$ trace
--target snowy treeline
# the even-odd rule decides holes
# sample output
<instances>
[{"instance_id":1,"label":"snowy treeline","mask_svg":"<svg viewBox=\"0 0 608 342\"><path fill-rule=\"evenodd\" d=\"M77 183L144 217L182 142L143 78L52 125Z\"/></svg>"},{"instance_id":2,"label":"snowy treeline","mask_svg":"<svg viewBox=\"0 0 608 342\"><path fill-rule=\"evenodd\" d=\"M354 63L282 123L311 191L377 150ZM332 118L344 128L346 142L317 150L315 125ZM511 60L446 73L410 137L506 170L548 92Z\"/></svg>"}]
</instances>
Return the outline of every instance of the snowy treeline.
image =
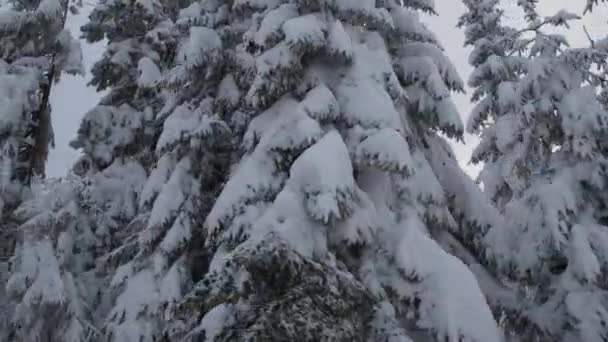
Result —
<instances>
[{"instance_id":1,"label":"snowy treeline","mask_svg":"<svg viewBox=\"0 0 608 342\"><path fill-rule=\"evenodd\" d=\"M571 48L564 37L551 31L604 4L596 0L582 1L579 15L563 11L541 18L534 0L518 0L527 24L523 29L505 25L499 0L463 0L468 10L460 19L475 70L468 82L475 107L465 126L450 94L464 91L464 83L431 29L419 17L434 13L433 0L100 0L81 32L88 42L109 41L105 53L92 69L92 84L107 94L85 115L72 146L84 154L64 179L39 180L51 135L44 93L60 71L80 71L78 43L62 30L69 4L58 0L16 1L0 14L0 175L0 232L15 243L0 302L5 318L0 324L0 340L33 342L80 341L301 341L608 342L608 39L589 41L587 48ZM447 139L461 140L465 130L482 138L471 160L484 166L476 183L459 168Z\"/></svg>"}]
</instances>

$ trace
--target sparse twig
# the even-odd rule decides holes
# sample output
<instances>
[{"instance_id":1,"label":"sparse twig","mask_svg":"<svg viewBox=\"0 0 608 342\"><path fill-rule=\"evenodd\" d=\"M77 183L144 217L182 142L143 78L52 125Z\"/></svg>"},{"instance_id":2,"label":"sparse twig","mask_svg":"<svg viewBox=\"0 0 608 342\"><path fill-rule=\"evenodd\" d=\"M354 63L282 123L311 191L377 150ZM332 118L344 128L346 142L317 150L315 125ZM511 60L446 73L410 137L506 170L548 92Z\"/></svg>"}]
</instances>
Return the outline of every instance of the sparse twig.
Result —
<instances>
[{"instance_id":1,"label":"sparse twig","mask_svg":"<svg viewBox=\"0 0 608 342\"><path fill-rule=\"evenodd\" d=\"M595 48L595 42L592 38L587 29L586 25L583 25L583 29L586 36L590 43L592 48Z\"/></svg>"}]
</instances>

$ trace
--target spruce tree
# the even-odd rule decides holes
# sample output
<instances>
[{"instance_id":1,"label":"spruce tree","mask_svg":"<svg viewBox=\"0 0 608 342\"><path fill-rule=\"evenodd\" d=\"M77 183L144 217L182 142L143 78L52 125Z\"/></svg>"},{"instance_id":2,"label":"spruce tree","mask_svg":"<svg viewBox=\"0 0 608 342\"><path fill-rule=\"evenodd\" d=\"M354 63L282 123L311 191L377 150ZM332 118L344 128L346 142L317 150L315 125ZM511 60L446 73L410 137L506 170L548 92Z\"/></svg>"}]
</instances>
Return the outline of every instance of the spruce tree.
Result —
<instances>
[{"instance_id":1,"label":"spruce tree","mask_svg":"<svg viewBox=\"0 0 608 342\"><path fill-rule=\"evenodd\" d=\"M93 251L97 241L90 221L84 210L86 201L90 203L89 188L78 179L72 177L65 179L50 179L43 182L37 182L32 185L32 197L22 203L15 213L16 218L24 223L19 226L19 241L14 255L11 260L11 272L6 286L7 294L11 304L9 325L2 336L5 341L62 341L79 342L95 336L96 330L92 322L91 306L97 284L92 270L95 263Z\"/></svg>"},{"instance_id":2,"label":"spruce tree","mask_svg":"<svg viewBox=\"0 0 608 342\"><path fill-rule=\"evenodd\" d=\"M140 210L139 198L154 163L154 144L159 132L155 115L165 106L166 94L157 87L163 69L172 62L175 49L172 30L179 2L119 2L109 1L100 3L91 14L89 23L83 27L84 36L91 42L106 38L109 42L107 50L92 70L93 76L92 84L108 92L99 105L86 114L73 146L82 149L84 155L74 167L73 185L60 183L71 195L64 198L53 198L52 191L48 196L52 204L38 204L34 201L26 202L22 211L27 223L19 229L26 233L17 249L9 287L16 311L14 327L16 340L33 340L40 339L80 341L93 337L127 341L136 339L112 325L117 319L121 303L116 301L124 285L114 279L117 267L137 253L132 243L137 234L133 235L146 210ZM30 210L27 206L43 207L39 210ZM147 340L150 335L141 333L141 338ZM62 245L63 240L69 241L67 246Z\"/></svg>"},{"instance_id":3,"label":"spruce tree","mask_svg":"<svg viewBox=\"0 0 608 342\"><path fill-rule=\"evenodd\" d=\"M161 87L162 75L172 66L177 47L175 20L183 1L107 1L99 4L90 15L90 21L82 29L85 37L91 42L108 39L108 47L101 60L94 65L92 83L100 90L107 90L108 94L101 100L99 105L85 115L76 139L72 145L84 151L84 156L75 167L78 174L87 179L96 179L108 174L114 179L112 183L98 182L93 185L94 192L101 192L109 197L109 203L97 202L86 210L94 223L94 231L97 239L95 272L97 276L98 292L94 302L93 318L103 338L110 341L158 340L157 331L162 328L162 316L157 315L156 306L160 298L157 293L146 291L155 285L154 266L162 267L159 260L149 256L148 247L157 242L152 232L165 222L154 222L159 225L146 230L149 221L154 220L150 210L154 202L149 199L161 184L153 184L148 178L165 181L158 166L175 167L156 157L156 146L167 111L172 108L171 93ZM177 175L172 184L177 194L181 186L188 186ZM168 194L162 206L168 211L174 199ZM163 287L173 285L165 280ZM172 274L180 271L177 265ZM147 268L152 268L152 272L143 272ZM184 162L180 166L183 172Z\"/></svg>"},{"instance_id":4,"label":"spruce tree","mask_svg":"<svg viewBox=\"0 0 608 342\"><path fill-rule=\"evenodd\" d=\"M606 279L608 230L605 225L606 148L605 144L608 113L598 100L596 68L605 68L606 52L601 46L575 49L569 47L563 35L545 33L545 27L566 25L578 16L563 11L542 19L536 8L536 1L519 1L529 25L523 30L517 31L501 26L501 12L496 8L497 1L465 1L469 11L462 19L462 24L467 26L467 43L473 46L471 61L476 68L470 82L476 88L473 99L479 103L471 116L469 126L471 133L481 133L482 141L473 154L473 162L484 162L484 167L480 179L487 194L511 224L490 228L484 235L477 235L479 253L485 255L495 274L500 275L506 283L522 292L525 299L519 307L513 306L503 310L505 325L514 338L529 341L605 341L608 337L608 296Z\"/></svg>"},{"instance_id":5,"label":"spruce tree","mask_svg":"<svg viewBox=\"0 0 608 342\"><path fill-rule=\"evenodd\" d=\"M201 4L195 4L180 11L175 21L175 38L179 40L173 55L174 67L170 68L162 79L160 85L165 92L166 105L155 115L159 133L155 142L154 157L156 161L146 182L139 199L140 214L131 225L135 227L132 245L136 252L117 269L112 285L121 285L122 289L111 312L107 327L114 335L112 339L129 341L140 336L145 339L161 338L166 322L165 312L171 309L171 305L182 298L184 290L191 286L192 278L196 276L196 262L204 252L196 241L202 241L200 225L210 206L217 196L223 178L228 171L228 161L230 150L230 140L229 129L216 112L220 109L220 100L215 92L222 81L222 75L229 66L229 48L218 45L220 39L215 32L188 28L203 20L226 20L220 16L214 18L201 16ZM202 6L214 6L210 1ZM188 32L183 37L179 32Z\"/></svg>"},{"instance_id":6,"label":"spruce tree","mask_svg":"<svg viewBox=\"0 0 608 342\"><path fill-rule=\"evenodd\" d=\"M190 6L188 1L103 3L91 14L91 22L82 28L89 39L98 40L105 36L110 42L107 52L94 68L94 82L100 89L109 88L109 94L96 109L87 114L74 146L84 148L86 156L78 165L80 172L91 175L113 168L117 174L130 174L130 192L117 212L111 225L105 229L105 253L98 258L97 271L107 275L108 289L102 292L97 318L105 338L113 341L158 340L163 333L167 306L181 298L181 289L189 287L194 271L189 265L205 254L196 250L186 253L188 241L199 239L201 229L194 229L215 197L227 167L229 144L228 127L216 116L212 89L222 81L221 75L229 64L224 58L227 52L214 44L220 39L204 31L190 32L189 28L201 20L225 20L220 17L208 18L200 16L201 6L213 6L212 2Z\"/></svg>"},{"instance_id":7,"label":"spruce tree","mask_svg":"<svg viewBox=\"0 0 608 342\"><path fill-rule=\"evenodd\" d=\"M474 276L462 262L445 251L435 239L456 232L456 221L450 210L448 192L444 190L435 169L455 160L439 133L460 138L463 129L449 92L462 89L461 81L430 30L418 20L419 11L433 13L431 2L369 1L234 1L204 1L191 7L201 18L191 20L185 54L171 74L203 100L191 110L174 112L165 122L165 129L180 124L177 136L198 148L199 140L213 142L215 130L208 128L210 121L229 129L238 150L229 152L234 165L203 223L202 240L210 256L204 275L184 298L169 311L171 324L166 330L167 340L352 341L410 340L499 341L498 329ZM222 67L204 69L205 80L197 80L189 70L194 66L213 66L217 57L215 47L224 50ZM205 134L196 134L202 120Z\"/></svg>"},{"instance_id":8,"label":"spruce tree","mask_svg":"<svg viewBox=\"0 0 608 342\"><path fill-rule=\"evenodd\" d=\"M68 6L67 1L52 0L40 1L10 1L0 12L0 181L0 237L8 241L15 240L6 232L13 229L15 223L11 217L13 211L27 194L28 187L33 177L43 176L49 146L52 142L52 129L50 125L50 112L49 97L51 84L65 71L72 73L81 72L79 44L63 28Z\"/></svg>"},{"instance_id":9,"label":"spruce tree","mask_svg":"<svg viewBox=\"0 0 608 342\"><path fill-rule=\"evenodd\" d=\"M142 185L137 181L145 178L145 174L138 173L140 169L119 164L107 168L102 171L80 177L72 174L62 179L50 179L32 184L32 195L17 208L15 216L22 224L18 227L20 236L14 256L11 260L11 268L6 288L12 309L8 311L11 318L9 327L3 331L6 341L69 341L98 340L103 336L101 330L105 317L111 306L112 292L108 291L107 268L108 251L107 240L108 230L115 227L126 228L120 224L127 206L133 206L133 193Z\"/></svg>"},{"instance_id":10,"label":"spruce tree","mask_svg":"<svg viewBox=\"0 0 608 342\"><path fill-rule=\"evenodd\" d=\"M63 72L76 73L81 72L81 56L78 42L64 28L68 2L56 0L44 0L40 1L7 1L0 11L0 254L2 288L10 276L5 273L6 260L15 253L19 253L20 246L23 242L20 225L28 219L16 214L17 208L31 197L30 185L34 179L44 176L44 170L49 146L52 142L51 113L49 99L52 83L57 81ZM4 311L0 323L0 340L27 340L26 335L21 334L31 326L20 328L17 322L21 318L13 314L13 294L9 288L6 294L3 288L0 295L0 310ZM36 336L43 328L33 327L31 336Z\"/></svg>"},{"instance_id":11,"label":"spruce tree","mask_svg":"<svg viewBox=\"0 0 608 342\"><path fill-rule=\"evenodd\" d=\"M180 288L188 285L191 273L198 273L185 266L186 262L200 257L197 249L185 255L185 243L199 234L192 228L205 206L209 206L225 172L227 130L221 122L208 115L210 102L202 85L213 80L216 74L210 73L208 78L196 76L197 72L212 71L223 62L224 51L216 48L213 65L197 58L205 56L206 41L197 41L205 36L180 34L201 18L195 6L179 10L188 3L103 2L92 12L89 23L82 29L90 42L106 38L110 41L107 51L93 69L93 84L109 93L98 106L86 114L73 146L83 150L84 156L74 166L73 184L63 182L47 195L42 204L35 201L26 202L21 213L30 220L19 229L31 232L18 247L9 287L20 317L14 325L19 334L12 338L40 338L43 334L52 340L61 336L76 341L92 338L113 341L158 340L163 330L165 306L180 298ZM45 305L33 305L31 298L42 289L46 291L39 301ZM71 195L64 197L52 195L60 189ZM40 247L44 247L44 258L36 260ZM36 332L29 327L36 324L45 326ZM37 271L52 263L45 273ZM198 82L190 87L187 78ZM62 240L72 241L64 248ZM45 228L46 234L37 233ZM52 313L53 319L44 318Z\"/></svg>"}]
</instances>

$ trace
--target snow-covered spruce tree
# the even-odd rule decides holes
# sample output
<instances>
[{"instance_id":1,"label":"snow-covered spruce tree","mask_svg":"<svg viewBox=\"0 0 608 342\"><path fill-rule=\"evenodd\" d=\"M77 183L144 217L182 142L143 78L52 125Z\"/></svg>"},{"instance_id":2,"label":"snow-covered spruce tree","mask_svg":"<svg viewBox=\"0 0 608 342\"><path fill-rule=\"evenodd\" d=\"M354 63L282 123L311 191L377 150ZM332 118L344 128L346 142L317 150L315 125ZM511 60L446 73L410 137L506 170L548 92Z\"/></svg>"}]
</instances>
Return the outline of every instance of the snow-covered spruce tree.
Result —
<instances>
[{"instance_id":1,"label":"snow-covered spruce tree","mask_svg":"<svg viewBox=\"0 0 608 342\"><path fill-rule=\"evenodd\" d=\"M75 341L94 340L101 336L99 328L108 306L103 295L107 293L104 268L96 268L97 258L106 248L107 231L121 226L126 208L134 206L133 193L142 188L146 176L134 162L129 165L117 164L106 168L102 171L83 177L72 175L60 180L47 180L43 183L34 183L32 194L16 211L16 219L26 222L19 227L20 237L11 264L10 277L6 287L12 309L8 312L11 326L4 330L3 341Z\"/></svg>"},{"instance_id":2,"label":"snow-covered spruce tree","mask_svg":"<svg viewBox=\"0 0 608 342\"><path fill-rule=\"evenodd\" d=\"M469 83L474 89L472 100L477 103L470 115L467 130L472 133L482 134L482 142L473 153L472 162L477 163L483 160L485 163L479 179L484 185L484 190L491 199L500 207L504 207L504 201L508 201L513 190L508 186L516 186L508 184L500 179L493 179L491 174L500 174L503 168L508 170L520 168L513 160L506 160L495 161L493 157L504 143L498 136L502 131L499 126L486 127L485 122L494 119L492 116L509 118L518 114L514 112L514 87L524 70L526 58L516 54L521 44L520 38L517 31L502 24L502 11L498 9L499 0L490 1L470 0L465 2L469 11L461 18L460 25L466 27L466 44L473 46L470 61L475 68ZM520 172L509 172L509 176L514 179L510 183L517 183Z\"/></svg>"},{"instance_id":3,"label":"snow-covered spruce tree","mask_svg":"<svg viewBox=\"0 0 608 342\"><path fill-rule=\"evenodd\" d=\"M512 224L489 229L486 235L476 237L493 270L526 293L529 304L504 310L506 326L515 339L526 341L606 341L608 337L608 284L606 276L608 268L608 230L606 226L606 207L605 188L608 180L606 172L606 129L608 114L598 101L596 90L592 85L597 83L595 67L605 68L606 53L601 44L591 48L570 49L561 35L543 33L543 27L563 25L577 17L562 10L555 16L540 18L533 1L520 1L529 25L523 31L500 29L500 13L496 11L496 1L464 1L470 10L463 18L463 25L467 25L467 43L474 46L471 62L476 68L470 82L476 89L474 99L480 101L471 116L469 127L472 133L481 133L482 140L473 155L474 162L484 162L481 180L488 195Z\"/></svg>"},{"instance_id":4,"label":"snow-covered spruce tree","mask_svg":"<svg viewBox=\"0 0 608 342\"><path fill-rule=\"evenodd\" d=\"M16 1L6 2L0 11L0 250L2 267L6 257L12 254L18 235L18 227L21 222L14 214L15 209L30 195L29 186L32 178L43 175L49 145L52 141L52 130L50 126L50 111L49 98L51 85L63 72L78 73L81 68L80 50L77 42L63 28L68 1L50 0L42 1ZM0 339L4 340L8 333L11 314L7 312L5 317L10 319L0 319ZM10 311L10 303L0 294L0 310ZM8 277L3 271L0 280L3 288Z\"/></svg>"},{"instance_id":5,"label":"snow-covered spruce tree","mask_svg":"<svg viewBox=\"0 0 608 342\"><path fill-rule=\"evenodd\" d=\"M229 127L221 117L237 104L230 101L239 99L231 92L235 89L234 78L227 74L235 64L233 47L241 34L228 26L224 32L224 44L216 31L204 29L203 24L218 26L224 25L228 18L219 13L207 15L207 9L221 7L222 2L207 1L193 4L179 11L171 21L166 21L165 39L170 39L172 51L165 63L156 73L157 87L149 90L160 89L163 106L151 110L154 134L149 141L151 150L149 175L138 196L137 214L120 234L124 237L112 252L102 258L117 266L110 283L112 291L112 304L104 326L104 334L109 341L158 340L162 338L167 320L164 313L176 302L182 299L186 289L191 288L193 278L197 277L198 260L205 257L202 247L202 222L218 194L229 169L231 142ZM147 69L142 69L140 79L147 79ZM140 141L134 141L139 147Z\"/></svg>"},{"instance_id":6,"label":"snow-covered spruce tree","mask_svg":"<svg viewBox=\"0 0 608 342\"><path fill-rule=\"evenodd\" d=\"M14 1L7 3L0 13L0 223L0 238L12 224L11 214L26 193L32 177L43 174L49 145L52 141L52 130L50 124L50 111L49 98L51 83L64 71L72 73L79 72L81 68L80 52L78 44L63 28L67 7L67 1L55 0L44 0L40 1Z\"/></svg>"},{"instance_id":7,"label":"snow-covered spruce tree","mask_svg":"<svg viewBox=\"0 0 608 342\"><path fill-rule=\"evenodd\" d=\"M441 248L433 238L449 231L456 222L449 212L447 198L426 156L432 144L442 144L438 130L456 138L462 134L460 119L449 97L450 91L461 89L461 82L430 31L419 21L417 11L433 12L431 2L289 0L269 2L239 0L200 2L204 17L224 20L202 20L189 31L205 48L230 46L242 23L250 27L235 50L233 71L208 90L232 107L211 114L221 117L237 138L242 128L241 155L204 223L205 247L214 253L207 272L175 309L167 335L168 340L343 341L406 341L410 340L499 341L498 330L476 280L464 264Z\"/></svg>"},{"instance_id":8,"label":"snow-covered spruce tree","mask_svg":"<svg viewBox=\"0 0 608 342\"><path fill-rule=\"evenodd\" d=\"M97 184L96 190L110 197L106 207L97 205L88 208L88 215L92 217L93 231L98 242L95 253L98 290L91 305L95 308L92 317L104 339L110 341L152 341L156 322L148 322L142 318L142 325L135 322L139 316L145 316L145 310L138 306L138 298L153 301L157 299L156 293L147 293L146 288L154 279L145 279L134 296L125 280L134 281L143 279L132 276L138 269L129 269L135 264L130 262L141 253L140 235L149 217L151 204L142 197L148 177L156 165L155 146L163 126L159 114L167 104L168 92L158 88L164 72L172 65L177 43L174 30L174 22L181 2L173 1L101 1L91 14L89 22L81 29L88 41L108 40L108 49L92 69L93 77L92 84L108 92L97 107L86 114L73 146L83 150L85 156L75 165L76 172L87 179L94 179L110 173L116 181L110 184ZM167 206L176 198L166 199ZM148 314L152 315L153 308L149 307Z\"/></svg>"}]
</instances>

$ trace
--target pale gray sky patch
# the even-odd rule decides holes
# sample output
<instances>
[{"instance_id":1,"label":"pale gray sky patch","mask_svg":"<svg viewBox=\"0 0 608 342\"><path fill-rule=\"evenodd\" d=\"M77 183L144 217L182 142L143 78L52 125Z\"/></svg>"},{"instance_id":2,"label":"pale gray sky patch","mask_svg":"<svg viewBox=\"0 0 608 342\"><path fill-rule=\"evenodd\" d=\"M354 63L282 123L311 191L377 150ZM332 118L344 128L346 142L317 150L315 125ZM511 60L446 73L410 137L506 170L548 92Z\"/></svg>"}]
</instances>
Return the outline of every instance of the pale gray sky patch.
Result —
<instances>
[{"instance_id":1,"label":"pale gray sky patch","mask_svg":"<svg viewBox=\"0 0 608 342\"><path fill-rule=\"evenodd\" d=\"M86 72L85 77L63 74L61 81L53 86L51 95L52 113L52 120L55 136L55 148L50 151L47 167L47 176L52 177L60 177L65 175L79 156L81 154L69 146L69 142L73 140L80 125L81 119L86 112L97 104L101 96L94 87L86 86L91 78L90 69L94 62L99 59L105 49L105 41L94 44L88 44L81 39L83 51L83 61ZM85 6L78 15L70 15L66 24L76 38L80 36L80 27L87 22L89 13L92 8L89 4Z\"/></svg>"}]
</instances>

